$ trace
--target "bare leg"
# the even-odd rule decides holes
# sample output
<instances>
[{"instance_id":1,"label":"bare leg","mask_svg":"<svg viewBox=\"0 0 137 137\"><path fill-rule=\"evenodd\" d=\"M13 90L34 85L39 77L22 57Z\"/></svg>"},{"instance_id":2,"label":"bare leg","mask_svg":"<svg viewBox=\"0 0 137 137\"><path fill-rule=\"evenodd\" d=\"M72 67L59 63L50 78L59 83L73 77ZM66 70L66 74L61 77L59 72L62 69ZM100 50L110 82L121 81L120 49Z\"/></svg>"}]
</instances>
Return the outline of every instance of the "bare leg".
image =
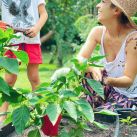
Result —
<instances>
[{"instance_id":1,"label":"bare leg","mask_svg":"<svg viewBox=\"0 0 137 137\"><path fill-rule=\"evenodd\" d=\"M7 85L14 86L15 83L17 79L17 75L13 74L10 74L6 73L5 76L5 81L9 84ZM8 106L9 106L8 102L7 102L3 103L3 104L0 108L0 113L5 112L8 110ZM7 116L1 116L0 118L0 122L4 121L6 117Z\"/></svg>"},{"instance_id":2,"label":"bare leg","mask_svg":"<svg viewBox=\"0 0 137 137\"><path fill-rule=\"evenodd\" d=\"M28 78L30 82L32 89L33 90L37 89L36 88L40 83L39 73L38 68L39 70L39 64L29 64L27 68L27 72Z\"/></svg>"},{"instance_id":3,"label":"bare leg","mask_svg":"<svg viewBox=\"0 0 137 137\"><path fill-rule=\"evenodd\" d=\"M31 84L32 88L32 90L35 90L36 88L40 83L39 73L38 68L39 70L39 64L29 64L27 68L27 70L28 78ZM42 131L41 135L42 133L42 137L48 137L48 136L44 135ZM57 137L55 136L49 136L51 137Z\"/></svg>"}]
</instances>

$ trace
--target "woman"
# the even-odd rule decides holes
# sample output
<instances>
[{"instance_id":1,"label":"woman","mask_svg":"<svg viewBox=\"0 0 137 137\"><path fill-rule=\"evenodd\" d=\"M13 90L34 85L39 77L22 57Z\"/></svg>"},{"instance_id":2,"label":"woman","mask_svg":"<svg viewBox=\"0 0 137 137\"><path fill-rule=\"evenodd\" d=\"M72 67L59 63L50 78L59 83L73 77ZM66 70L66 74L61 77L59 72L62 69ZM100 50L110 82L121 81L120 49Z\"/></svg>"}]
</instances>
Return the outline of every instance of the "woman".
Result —
<instances>
[{"instance_id":1,"label":"woman","mask_svg":"<svg viewBox=\"0 0 137 137\"><path fill-rule=\"evenodd\" d=\"M137 27L130 18L132 16L137 12L137 0L124 0L103 0L97 5L98 13L98 21L104 26L99 26L92 29L89 35L85 44L80 51L78 55L78 60L82 61L89 58L97 44L101 44L100 51L102 55L108 55L103 59L104 69L106 71L102 72L99 68L89 68L86 76L90 78L92 77L97 80L100 81L102 80L102 74L104 79L104 84L106 85L104 89L105 95L105 101L95 93L85 80L83 80L83 84L85 88L92 92L93 96L88 96L88 100L93 107L101 107L114 110L114 108L128 108L134 106L132 105L137 105L137 31ZM108 76L104 78L104 75ZM92 76L91 75L92 72Z\"/></svg>"}]
</instances>

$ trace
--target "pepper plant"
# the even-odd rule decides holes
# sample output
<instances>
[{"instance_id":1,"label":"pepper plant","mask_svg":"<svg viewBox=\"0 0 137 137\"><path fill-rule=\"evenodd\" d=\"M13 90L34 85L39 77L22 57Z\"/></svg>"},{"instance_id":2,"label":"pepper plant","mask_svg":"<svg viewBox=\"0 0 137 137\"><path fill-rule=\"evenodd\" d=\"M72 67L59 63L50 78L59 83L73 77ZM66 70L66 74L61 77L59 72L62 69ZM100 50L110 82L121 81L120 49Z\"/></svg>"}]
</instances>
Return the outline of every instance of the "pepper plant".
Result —
<instances>
[{"instance_id":1,"label":"pepper plant","mask_svg":"<svg viewBox=\"0 0 137 137\"><path fill-rule=\"evenodd\" d=\"M7 118L5 123L12 122L15 127L16 133L22 134L27 127L32 126L36 127L31 131L29 132L28 137L40 137L40 133L39 130L42 124L42 117L47 115L54 126L59 116L62 115L63 118L67 118L68 124L66 125L64 125L58 136L63 137L65 132L65 137L84 137L84 130L91 130L87 123L89 122L103 129L106 129L104 125L95 121L94 115L94 111L90 104L85 100L85 94L93 95L89 91L83 88L81 81L85 78L85 74L87 67L91 66L96 67L103 67L95 63L104 57L102 56L96 56L80 64L77 59L72 59L70 63L74 65L66 69L61 69L60 71L61 75L54 74L54 79L49 83L42 83L35 91L31 92L24 89L15 89L11 87L0 77L0 106L4 101L9 102L11 108L9 112L1 113L0 115L4 115L7 114ZM16 50L11 47L10 41L14 38L18 38L14 33L12 29L8 29L4 31L0 29L0 64L1 70L5 70L10 73L18 74L19 67L18 58L22 63L28 63L28 58L25 52ZM97 81L86 78L89 84L95 91L98 94L104 99L104 94L102 85ZM4 54L5 49L9 49L12 50L18 59L12 59L5 57ZM103 110L97 113L111 115L116 115L115 113L105 110ZM72 128L68 130L66 129L67 125Z\"/></svg>"},{"instance_id":2,"label":"pepper plant","mask_svg":"<svg viewBox=\"0 0 137 137\"><path fill-rule=\"evenodd\" d=\"M34 110L33 119L35 124L40 125L41 125L41 117L45 115L47 115L54 126L59 116L61 115L67 119L68 123L64 125L59 135L59 137L63 137L64 135L68 137L83 137L84 135L84 130L91 130L87 123L89 122L103 129L106 129L106 126L102 125L102 124L95 121L94 117L94 113L92 108L90 104L86 101L85 96L85 94L88 94L92 96L90 92L82 87L81 82L85 77L85 74L87 67L91 66L98 67L103 67L100 65L95 64L96 60L97 62L105 56L98 56L91 58L85 62L81 64L80 65L77 59L72 59L71 61L72 67L61 69L56 71L53 76L52 78L52 82L50 83L44 83L39 86L37 90L33 91L30 96L29 101L30 106L35 106L33 112ZM102 85L98 82L97 81L86 78L89 84L96 92L98 94L103 98L104 98L104 93ZM109 115L116 115L116 114L110 111L106 110L101 110L103 111L97 112L97 113ZM38 129L32 131L33 133L37 133Z\"/></svg>"}]
</instances>

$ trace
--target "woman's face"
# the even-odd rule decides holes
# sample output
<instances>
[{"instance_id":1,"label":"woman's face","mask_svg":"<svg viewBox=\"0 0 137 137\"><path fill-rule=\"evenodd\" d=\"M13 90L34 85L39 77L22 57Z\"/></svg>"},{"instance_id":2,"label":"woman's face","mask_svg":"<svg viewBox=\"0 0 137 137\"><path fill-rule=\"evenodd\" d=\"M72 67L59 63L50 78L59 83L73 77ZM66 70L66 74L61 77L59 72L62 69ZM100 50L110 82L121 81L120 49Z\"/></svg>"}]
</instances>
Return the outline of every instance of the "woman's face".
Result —
<instances>
[{"instance_id":1,"label":"woman's face","mask_svg":"<svg viewBox=\"0 0 137 137\"><path fill-rule=\"evenodd\" d=\"M101 0L101 2L96 6L98 10L98 18L99 22L103 24L104 23L107 21L107 22L112 20L114 16L114 11L111 7L111 0Z\"/></svg>"}]
</instances>

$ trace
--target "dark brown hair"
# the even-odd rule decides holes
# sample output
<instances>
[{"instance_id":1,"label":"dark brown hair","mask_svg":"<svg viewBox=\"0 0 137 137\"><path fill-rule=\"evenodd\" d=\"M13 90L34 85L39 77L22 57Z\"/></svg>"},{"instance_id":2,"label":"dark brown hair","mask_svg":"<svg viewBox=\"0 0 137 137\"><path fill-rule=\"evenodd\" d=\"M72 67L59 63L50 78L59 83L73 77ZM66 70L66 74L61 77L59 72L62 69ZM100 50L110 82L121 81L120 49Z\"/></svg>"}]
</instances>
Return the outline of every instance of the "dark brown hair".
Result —
<instances>
[{"instance_id":1,"label":"dark brown hair","mask_svg":"<svg viewBox=\"0 0 137 137\"><path fill-rule=\"evenodd\" d=\"M126 15L122 12L121 13L118 19L121 24L125 25L129 23L130 23ZM112 8L116 8L116 7L112 2L110 7Z\"/></svg>"}]
</instances>

